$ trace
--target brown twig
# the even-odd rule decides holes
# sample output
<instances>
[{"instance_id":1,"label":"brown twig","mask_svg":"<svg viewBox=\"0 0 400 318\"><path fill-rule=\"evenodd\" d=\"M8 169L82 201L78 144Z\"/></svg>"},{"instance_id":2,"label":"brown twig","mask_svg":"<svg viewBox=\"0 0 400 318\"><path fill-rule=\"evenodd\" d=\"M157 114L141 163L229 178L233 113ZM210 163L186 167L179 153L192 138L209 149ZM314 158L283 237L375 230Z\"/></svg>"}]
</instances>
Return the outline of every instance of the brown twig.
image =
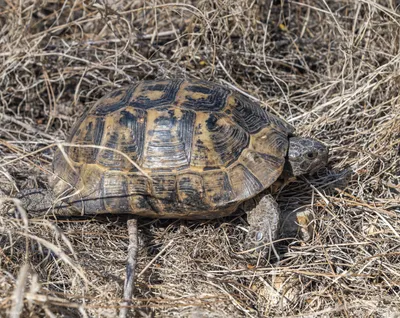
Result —
<instances>
[{"instance_id":1,"label":"brown twig","mask_svg":"<svg viewBox=\"0 0 400 318\"><path fill-rule=\"evenodd\" d=\"M121 304L119 318L126 318L128 312L129 306L132 302L136 269L138 249L138 235L137 220L134 218L127 220L128 233L129 239L128 251L128 255L126 269L126 276L124 284L124 292L123 296L124 300Z\"/></svg>"}]
</instances>

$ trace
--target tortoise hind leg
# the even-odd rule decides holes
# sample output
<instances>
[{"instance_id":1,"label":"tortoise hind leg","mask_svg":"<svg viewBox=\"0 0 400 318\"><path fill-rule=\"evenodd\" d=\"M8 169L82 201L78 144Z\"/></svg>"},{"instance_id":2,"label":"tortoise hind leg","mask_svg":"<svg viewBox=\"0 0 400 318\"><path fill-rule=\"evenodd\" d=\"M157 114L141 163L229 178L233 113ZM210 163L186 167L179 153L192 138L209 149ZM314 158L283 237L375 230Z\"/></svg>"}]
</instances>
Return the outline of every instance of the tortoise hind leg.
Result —
<instances>
[{"instance_id":1,"label":"tortoise hind leg","mask_svg":"<svg viewBox=\"0 0 400 318\"><path fill-rule=\"evenodd\" d=\"M21 200L23 206L27 211L32 212L45 212L49 209L53 207L53 203L55 199L54 193L50 190L40 188L36 189L25 189L20 191L16 196L17 199Z\"/></svg>"},{"instance_id":2,"label":"tortoise hind leg","mask_svg":"<svg viewBox=\"0 0 400 318\"><path fill-rule=\"evenodd\" d=\"M269 194L263 194L260 200L253 209L246 209L248 222L250 226L245 241L245 245L246 249L252 249L256 248L257 251L270 252L271 250L275 251L272 244L278 235L280 215L280 211L278 205L273 197ZM274 253L278 256L276 252Z\"/></svg>"},{"instance_id":3,"label":"tortoise hind leg","mask_svg":"<svg viewBox=\"0 0 400 318\"><path fill-rule=\"evenodd\" d=\"M121 308L119 314L119 318L126 318L130 306L132 301L135 277L138 249L138 237L137 220L133 218L127 221L128 232L129 238L128 252L128 256L126 270L126 276L124 286L124 293L123 297L124 299L121 304Z\"/></svg>"}]
</instances>

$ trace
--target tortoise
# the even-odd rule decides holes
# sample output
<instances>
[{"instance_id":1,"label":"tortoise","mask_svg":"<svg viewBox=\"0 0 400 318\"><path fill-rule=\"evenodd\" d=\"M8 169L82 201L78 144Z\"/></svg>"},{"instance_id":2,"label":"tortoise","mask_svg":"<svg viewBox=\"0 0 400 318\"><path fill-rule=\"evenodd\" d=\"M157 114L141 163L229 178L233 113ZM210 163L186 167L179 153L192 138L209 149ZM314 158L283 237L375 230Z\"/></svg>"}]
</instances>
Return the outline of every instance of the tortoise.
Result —
<instances>
[{"instance_id":1,"label":"tortoise","mask_svg":"<svg viewBox=\"0 0 400 318\"><path fill-rule=\"evenodd\" d=\"M208 219L223 217L233 213L243 203L261 193L282 179L314 172L327 164L328 148L322 143L314 139L296 136L293 127L275 115L268 112L245 95L215 83L199 80L172 79L166 80L140 81L128 87L117 89L100 99L78 121L72 129L64 150L56 150L53 162L54 175L51 182L54 195L60 198L74 210L87 215L103 213L125 213L140 217L161 218ZM271 195L263 196L264 203L258 205L257 216L249 219L250 227L247 239L256 245L274 239L277 234L276 221L279 215L279 209Z\"/></svg>"}]
</instances>

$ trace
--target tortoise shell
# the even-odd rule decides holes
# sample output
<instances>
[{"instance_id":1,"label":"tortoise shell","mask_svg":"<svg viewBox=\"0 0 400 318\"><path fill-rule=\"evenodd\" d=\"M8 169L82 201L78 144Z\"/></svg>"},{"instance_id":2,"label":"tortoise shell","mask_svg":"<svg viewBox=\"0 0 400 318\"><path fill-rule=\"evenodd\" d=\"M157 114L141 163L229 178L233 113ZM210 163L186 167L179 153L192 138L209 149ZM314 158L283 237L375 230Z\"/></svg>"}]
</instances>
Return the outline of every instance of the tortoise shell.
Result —
<instances>
[{"instance_id":1,"label":"tortoise shell","mask_svg":"<svg viewBox=\"0 0 400 318\"><path fill-rule=\"evenodd\" d=\"M280 119L262 109L259 105L243 95L214 83L197 80L159 80L139 82L131 86L115 90L98 101L74 126L67 141L70 145L64 148L64 154L57 149L53 163L55 177L53 184L55 194L69 197L65 201L88 214L107 213L128 213L147 217L190 218L214 218L230 214L243 202L264 190L277 180L283 169L288 148L288 138L293 132L292 127Z\"/></svg>"}]
</instances>

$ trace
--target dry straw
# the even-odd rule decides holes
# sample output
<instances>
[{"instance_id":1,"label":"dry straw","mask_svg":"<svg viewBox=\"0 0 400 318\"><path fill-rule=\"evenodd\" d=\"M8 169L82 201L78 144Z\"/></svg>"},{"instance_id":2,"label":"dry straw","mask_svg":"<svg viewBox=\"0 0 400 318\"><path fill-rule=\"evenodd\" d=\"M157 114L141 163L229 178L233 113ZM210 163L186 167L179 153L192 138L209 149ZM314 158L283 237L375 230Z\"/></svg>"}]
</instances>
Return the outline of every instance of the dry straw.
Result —
<instances>
[{"instance_id":1,"label":"dry straw","mask_svg":"<svg viewBox=\"0 0 400 318\"><path fill-rule=\"evenodd\" d=\"M394 317L400 314L400 166L400 3L395 0L326 0L278 1L206 0L177 3L162 1L22 1L0 0L0 289L0 315L20 316L115 317L122 294L128 235L124 222L116 218L86 219L62 218L56 222L31 213L25 214L18 200L13 199L19 190L46 187L54 147L43 148L64 140L69 128L86 109L107 92L140 79L183 77L214 80L250 95L270 111L288 120L303 135L317 137L332 147L329 168L313 178L300 179L277 194L280 207L286 213L299 209L311 212L314 236L307 243L293 237L277 245L282 260L271 264L242 250L247 223L241 216L204 222L141 220L139 230L142 234L134 305L137 313L185 317L331 317Z\"/></svg>"}]
</instances>

